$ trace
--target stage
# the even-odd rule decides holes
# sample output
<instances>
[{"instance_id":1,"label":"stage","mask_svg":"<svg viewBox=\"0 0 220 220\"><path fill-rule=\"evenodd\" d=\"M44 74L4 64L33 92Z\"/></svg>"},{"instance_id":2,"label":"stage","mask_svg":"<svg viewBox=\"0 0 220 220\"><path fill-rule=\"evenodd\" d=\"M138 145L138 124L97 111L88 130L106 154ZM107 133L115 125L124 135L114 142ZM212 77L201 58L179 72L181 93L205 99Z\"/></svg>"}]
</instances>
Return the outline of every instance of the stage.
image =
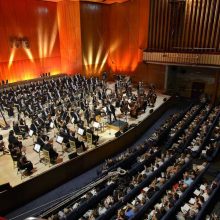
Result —
<instances>
[{"instance_id":1,"label":"stage","mask_svg":"<svg viewBox=\"0 0 220 220\"><path fill-rule=\"evenodd\" d=\"M26 155L29 160L31 160L34 166L38 170L30 176L25 177L21 179L21 176L17 172L17 167L14 168L13 162L11 157L9 154L0 156L0 160L1 174L0 184L9 182L12 187L17 185L50 169L61 164L57 164L49 167L40 162L39 155L33 150L35 138L29 137L27 139L23 140L23 144L26 149ZM160 108L160 106L164 103L164 99L169 100L169 96L157 93L157 100L154 108L147 108L146 112L138 116L138 119L131 118L130 115L122 116L119 109L117 109L116 114L118 120L110 124L106 123L105 127L101 130L94 132L100 136L99 143L98 145L100 146L114 139L115 139L115 135L119 130L119 126L122 131L126 125L134 124L138 125L142 121L148 117L149 117L151 109L155 110ZM56 128L49 133L50 138L53 138L53 142L54 146L57 150L60 155L60 163L65 162L69 160L67 152L62 153L62 146L56 142L56 141L54 136L57 132ZM3 135L6 146L8 145L7 141L8 137L8 133L10 129L6 130L1 130L1 134ZM7 122L9 123L12 129L12 124L16 117L14 118L10 118L5 114ZM68 124L69 128L73 130L75 129L73 124ZM89 146L89 147L91 151L91 146ZM26 121L29 123L31 121ZM85 154L86 152L82 153Z\"/></svg>"}]
</instances>

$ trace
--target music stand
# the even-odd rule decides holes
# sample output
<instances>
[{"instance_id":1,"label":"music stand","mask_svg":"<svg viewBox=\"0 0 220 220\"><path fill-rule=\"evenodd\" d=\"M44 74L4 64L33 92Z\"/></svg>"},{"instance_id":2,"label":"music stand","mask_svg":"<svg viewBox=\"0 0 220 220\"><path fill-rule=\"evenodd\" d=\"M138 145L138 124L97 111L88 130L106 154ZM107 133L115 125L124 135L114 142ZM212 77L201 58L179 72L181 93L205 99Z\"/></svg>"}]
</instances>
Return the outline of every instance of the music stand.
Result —
<instances>
[{"instance_id":1,"label":"music stand","mask_svg":"<svg viewBox=\"0 0 220 220\"><path fill-rule=\"evenodd\" d=\"M33 146L35 141L34 136L34 131L30 129L28 133L29 137L32 137L33 141Z\"/></svg>"},{"instance_id":2,"label":"music stand","mask_svg":"<svg viewBox=\"0 0 220 220\"><path fill-rule=\"evenodd\" d=\"M52 130L53 128L54 134L54 138L55 136L55 129L54 122L50 122L50 125L49 125Z\"/></svg>"},{"instance_id":3,"label":"music stand","mask_svg":"<svg viewBox=\"0 0 220 220\"><path fill-rule=\"evenodd\" d=\"M41 145L37 144L35 144L33 150L38 153L40 153L41 147Z\"/></svg>"},{"instance_id":4,"label":"music stand","mask_svg":"<svg viewBox=\"0 0 220 220\"><path fill-rule=\"evenodd\" d=\"M95 129L96 131L97 129L97 134L98 136L98 131L101 127L100 123L94 121L93 126Z\"/></svg>"},{"instance_id":5,"label":"music stand","mask_svg":"<svg viewBox=\"0 0 220 220\"><path fill-rule=\"evenodd\" d=\"M85 129L79 128L78 129L77 133L82 136L83 136L84 130Z\"/></svg>"},{"instance_id":6,"label":"music stand","mask_svg":"<svg viewBox=\"0 0 220 220\"><path fill-rule=\"evenodd\" d=\"M64 138L63 137L58 135L56 139L56 142L61 145L62 149L62 153L64 153L63 142Z\"/></svg>"},{"instance_id":7,"label":"music stand","mask_svg":"<svg viewBox=\"0 0 220 220\"><path fill-rule=\"evenodd\" d=\"M56 141L57 143L62 144L63 142L64 137L63 139L63 137L58 135Z\"/></svg>"}]
</instances>

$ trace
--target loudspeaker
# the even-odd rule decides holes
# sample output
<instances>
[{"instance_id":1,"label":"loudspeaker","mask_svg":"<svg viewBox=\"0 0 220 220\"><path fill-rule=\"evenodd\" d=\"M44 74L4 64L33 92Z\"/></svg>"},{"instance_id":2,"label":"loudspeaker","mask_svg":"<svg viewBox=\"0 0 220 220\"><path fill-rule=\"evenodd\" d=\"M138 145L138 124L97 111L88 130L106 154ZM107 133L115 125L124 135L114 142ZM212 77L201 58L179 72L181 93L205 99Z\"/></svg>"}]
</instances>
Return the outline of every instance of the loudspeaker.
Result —
<instances>
[{"instance_id":1,"label":"loudspeaker","mask_svg":"<svg viewBox=\"0 0 220 220\"><path fill-rule=\"evenodd\" d=\"M119 137L122 133L119 131L115 133L115 137Z\"/></svg>"},{"instance_id":2,"label":"loudspeaker","mask_svg":"<svg viewBox=\"0 0 220 220\"><path fill-rule=\"evenodd\" d=\"M0 193L1 193L8 190L12 188L10 184L8 183L4 183L6 184L1 184L0 187Z\"/></svg>"},{"instance_id":3,"label":"loudspeaker","mask_svg":"<svg viewBox=\"0 0 220 220\"><path fill-rule=\"evenodd\" d=\"M68 155L69 159L73 159L73 158L77 157L77 152L73 152L75 153L71 153Z\"/></svg>"}]
</instances>

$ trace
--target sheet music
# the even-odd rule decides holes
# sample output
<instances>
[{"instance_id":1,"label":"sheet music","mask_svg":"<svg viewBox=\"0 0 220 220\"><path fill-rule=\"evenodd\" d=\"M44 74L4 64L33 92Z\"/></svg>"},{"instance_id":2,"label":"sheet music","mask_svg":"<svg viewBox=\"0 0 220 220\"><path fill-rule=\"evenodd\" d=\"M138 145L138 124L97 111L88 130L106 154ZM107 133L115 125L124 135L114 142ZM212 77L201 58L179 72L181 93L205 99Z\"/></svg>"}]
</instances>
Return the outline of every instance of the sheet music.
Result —
<instances>
[{"instance_id":1,"label":"sheet music","mask_svg":"<svg viewBox=\"0 0 220 220\"><path fill-rule=\"evenodd\" d=\"M35 144L34 147L34 152L35 150L38 154L40 152L41 146L39 144Z\"/></svg>"},{"instance_id":2,"label":"sheet music","mask_svg":"<svg viewBox=\"0 0 220 220\"><path fill-rule=\"evenodd\" d=\"M199 196L201 192L197 189L194 191L194 194L197 196Z\"/></svg>"},{"instance_id":3,"label":"sheet music","mask_svg":"<svg viewBox=\"0 0 220 220\"><path fill-rule=\"evenodd\" d=\"M201 184L200 189L204 191L206 188L203 184L202 186Z\"/></svg>"},{"instance_id":4,"label":"sheet music","mask_svg":"<svg viewBox=\"0 0 220 220\"><path fill-rule=\"evenodd\" d=\"M78 134L82 136L84 132L84 130L80 128L78 130Z\"/></svg>"},{"instance_id":5,"label":"sheet music","mask_svg":"<svg viewBox=\"0 0 220 220\"><path fill-rule=\"evenodd\" d=\"M96 122L94 122L93 125L94 128L100 128L100 123Z\"/></svg>"},{"instance_id":6,"label":"sheet music","mask_svg":"<svg viewBox=\"0 0 220 220\"><path fill-rule=\"evenodd\" d=\"M56 141L61 144L62 144L64 138L60 136L57 136L57 140Z\"/></svg>"},{"instance_id":7,"label":"sheet music","mask_svg":"<svg viewBox=\"0 0 220 220\"><path fill-rule=\"evenodd\" d=\"M54 128L54 123L52 121L50 124L50 128Z\"/></svg>"},{"instance_id":8,"label":"sheet music","mask_svg":"<svg viewBox=\"0 0 220 220\"><path fill-rule=\"evenodd\" d=\"M31 130L29 132L29 136L32 137L34 132L35 131Z\"/></svg>"},{"instance_id":9,"label":"sheet music","mask_svg":"<svg viewBox=\"0 0 220 220\"><path fill-rule=\"evenodd\" d=\"M192 197L189 201L189 203L193 205L194 203L195 205L195 199L193 198Z\"/></svg>"}]
</instances>

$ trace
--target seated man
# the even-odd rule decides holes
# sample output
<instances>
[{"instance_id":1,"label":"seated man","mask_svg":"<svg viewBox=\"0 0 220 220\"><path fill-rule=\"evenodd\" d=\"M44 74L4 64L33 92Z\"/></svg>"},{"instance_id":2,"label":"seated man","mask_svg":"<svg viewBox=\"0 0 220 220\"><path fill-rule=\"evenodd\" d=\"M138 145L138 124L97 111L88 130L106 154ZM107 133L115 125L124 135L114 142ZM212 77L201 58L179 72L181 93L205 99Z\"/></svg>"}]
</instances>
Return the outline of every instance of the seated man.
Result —
<instances>
[{"instance_id":1,"label":"seated man","mask_svg":"<svg viewBox=\"0 0 220 220\"><path fill-rule=\"evenodd\" d=\"M84 142L79 140L75 135L76 134L72 131L70 131L69 141L70 139L70 141L74 141L76 146L76 148L78 148L82 147L84 152L86 149Z\"/></svg>"},{"instance_id":2,"label":"seated man","mask_svg":"<svg viewBox=\"0 0 220 220\"><path fill-rule=\"evenodd\" d=\"M51 163L55 163L58 156L58 153L53 149L53 145L49 142L49 137L46 135L39 135L37 139L37 143L41 146L41 149L47 150L49 153L50 158L51 162Z\"/></svg>"},{"instance_id":3,"label":"seated man","mask_svg":"<svg viewBox=\"0 0 220 220\"><path fill-rule=\"evenodd\" d=\"M63 137L63 143L65 143L66 147L69 148L69 144L68 146L70 135L69 136L69 131L70 130L66 129L61 128L58 134L59 136Z\"/></svg>"},{"instance_id":4,"label":"seated man","mask_svg":"<svg viewBox=\"0 0 220 220\"><path fill-rule=\"evenodd\" d=\"M98 135L95 135L93 130L95 129L93 128L87 128L87 132L91 134L92 134L92 143L95 145L98 143L99 137Z\"/></svg>"},{"instance_id":5,"label":"seated man","mask_svg":"<svg viewBox=\"0 0 220 220\"><path fill-rule=\"evenodd\" d=\"M3 140L3 136L1 134L0 136L0 151L4 152L2 153L5 154L9 152L6 150L5 144Z\"/></svg>"},{"instance_id":6,"label":"seated man","mask_svg":"<svg viewBox=\"0 0 220 220\"><path fill-rule=\"evenodd\" d=\"M25 137L25 131L22 131L19 127L18 123L16 122L17 123L13 122L13 131L14 131L16 135L22 135L23 140Z\"/></svg>"},{"instance_id":7,"label":"seated man","mask_svg":"<svg viewBox=\"0 0 220 220\"><path fill-rule=\"evenodd\" d=\"M16 136L15 138L14 132L12 129L9 133L8 141L10 145L11 144L16 147L19 147L21 150L22 146L22 142L20 140L19 142Z\"/></svg>"},{"instance_id":8,"label":"seated man","mask_svg":"<svg viewBox=\"0 0 220 220\"><path fill-rule=\"evenodd\" d=\"M22 155L24 156L21 156L17 162L17 167L21 170L22 170L26 169L28 174L31 174L33 171L33 166L32 162L27 160L26 156Z\"/></svg>"}]
</instances>

